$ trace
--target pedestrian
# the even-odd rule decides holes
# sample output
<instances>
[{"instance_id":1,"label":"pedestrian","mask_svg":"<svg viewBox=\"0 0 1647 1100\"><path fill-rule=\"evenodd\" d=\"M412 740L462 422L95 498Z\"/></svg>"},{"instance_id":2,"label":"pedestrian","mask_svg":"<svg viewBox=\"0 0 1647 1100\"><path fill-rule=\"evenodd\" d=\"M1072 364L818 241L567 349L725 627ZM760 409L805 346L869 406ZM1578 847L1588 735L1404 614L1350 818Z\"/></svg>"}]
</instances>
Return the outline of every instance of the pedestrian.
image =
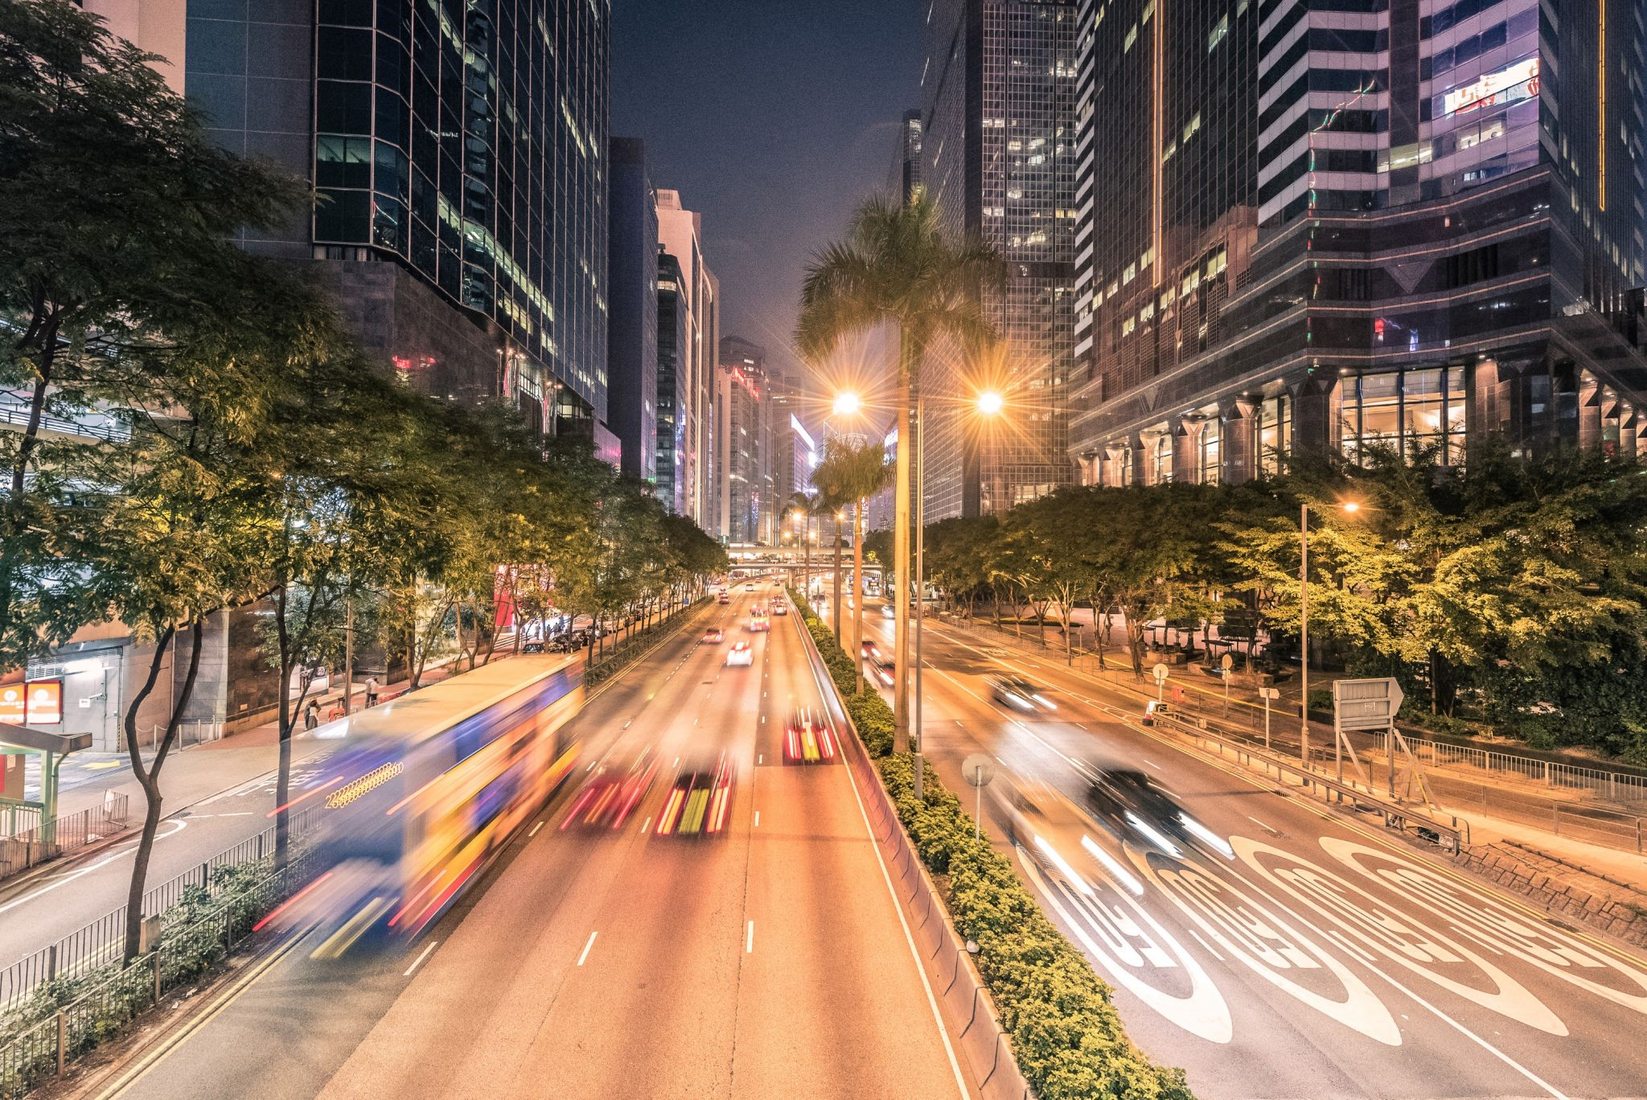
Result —
<instances>
[{"instance_id":1,"label":"pedestrian","mask_svg":"<svg viewBox=\"0 0 1647 1100\"><path fill-rule=\"evenodd\" d=\"M319 724L319 700L311 698L305 707L304 716L304 725L306 730L311 731L317 728Z\"/></svg>"},{"instance_id":2,"label":"pedestrian","mask_svg":"<svg viewBox=\"0 0 1647 1100\"><path fill-rule=\"evenodd\" d=\"M369 676L365 684L365 693L366 701L365 705L369 708L376 705L379 691L379 686L375 676Z\"/></svg>"}]
</instances>

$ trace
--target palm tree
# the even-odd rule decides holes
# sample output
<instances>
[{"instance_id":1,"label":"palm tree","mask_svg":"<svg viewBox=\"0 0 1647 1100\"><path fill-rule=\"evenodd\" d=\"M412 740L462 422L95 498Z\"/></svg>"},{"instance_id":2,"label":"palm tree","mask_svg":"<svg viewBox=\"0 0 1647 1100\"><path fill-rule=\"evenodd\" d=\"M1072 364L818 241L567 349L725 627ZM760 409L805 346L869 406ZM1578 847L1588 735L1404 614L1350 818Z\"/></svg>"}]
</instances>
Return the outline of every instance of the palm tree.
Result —
<instances>
[{"instance_id":1,"label":"palm tree","mask_svg":"<svg viewBox=\"0 0 1647 1100\"><path fill-rule=\"evenodd\" d=\"M917 387L922 356L935 338L950 337L969 348L994 337L981 305L980 292L986 284L998 285L1005 273L999 256L979 242L954 240L941 229L937 205L919 189L907 204L879 198L866 201L855 214L846 239L826 247L809 267L803 288L796 340L802 353L817 362L827 356L841 338L891 322L899 328L897 419L898 439L895 492L894 563L896 586L889 589L895 600L895 752L909 750L908 688L911 495L910 415L912 387Z\"/></svg>"},{"instance_id":2,"label":"palm tree","mask_svg":"<svg viewBox=\"0 0 1647 1100\"><path fill-rule=\"evenodd\" d=\"M811 597L810 586L811 573L810 562L810 528L813 514L820 508L821 496L798 491L791 495L788 507L802 511L805 518L802 541L803 553L803 583L801 590L804 598L810 604Z\"/></svg>"},{"instance_id":3,"label":"palm tree","mask_svg":"<svg viewBox=\"0 0 1647 1100\"><path fill-rule=\"evenodd\" d=\"M863 691L862 659L863 623L863 514L866 501L892 483L893 469L885 464L883 447L874 441L857 445L833 438L826 445L825 457L814 472L814 479L834 504L853 506L853 571L854 600L852 653L856 670L856 691Z\"/></svg>"}]
</instances>

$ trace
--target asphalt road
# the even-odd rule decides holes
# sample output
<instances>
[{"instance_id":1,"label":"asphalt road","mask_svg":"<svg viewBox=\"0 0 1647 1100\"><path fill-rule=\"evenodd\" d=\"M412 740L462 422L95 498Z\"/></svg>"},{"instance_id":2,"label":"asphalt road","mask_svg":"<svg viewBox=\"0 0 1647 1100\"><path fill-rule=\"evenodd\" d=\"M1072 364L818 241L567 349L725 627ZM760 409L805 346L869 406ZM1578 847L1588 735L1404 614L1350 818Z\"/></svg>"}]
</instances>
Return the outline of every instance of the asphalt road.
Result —
<instances>
[{"instance_id":1,"label":"asphalt road","mask_svg":"<svg viewBox=\"0 0 1647 1100\"><path fill-rule=\"evenodd\" d=\"M784 718L796 705L818 705L818 689L792 617L774 619L769 635L741 632L750 599L740 588L732 606L710 610L728 629L725 645L697 645L695 633L668 644L652 660L600 693L568 727L585 744L585 760L621 759L650 745L661 763L658 779L622 830L563 829L575 784L509 849L483 882L405 953L313 959L314 935L291 938L185 1032L132 1066L102 1094L132 1098L325 1097L965 1097L968 1091L919 971L846 766L785 766L780 749ZM717 838L658 836L654 830L677 765L725 752L738 767L728 835ZM724 653L740 637L754 640L755 666L727 669Z\"/></svg>"},{"instance_id":2,"label":"asphalt road","mask_svg":"<svg viewBox=\"0 0 1647 1100\"><path fill-rule=\"evenodd\" d=\"M1354 818L1272 788L1231 767L1205 762L1135 724L1138 703L1067 675L1054 654L1047 661L985 644L932 624L926 635L925 719L927 755L946 782L971 802L959 764L970 753L988 753L1001 764L985 810L996 843L1011 851L1002 797L1019 790L1040 813L1020 818L1016 865L1054 917L1111 983L1129 1033L1155 1058L1186 1067L1196 1095L1206 1098L1614 1098L1647 1096L1647 960L1494 890L1383 830L1379 818ZM1141 768L1214 834L1217 843L1182 844L1176 859L1137 835L1119 840L1083 807L1092 768L1106 764ZM985 678L1008 669L1046 686L1058 711L1024 714L993 701ZM865 626L890 651L890 627L876 610Z\"/></svg>"}]
</instances>

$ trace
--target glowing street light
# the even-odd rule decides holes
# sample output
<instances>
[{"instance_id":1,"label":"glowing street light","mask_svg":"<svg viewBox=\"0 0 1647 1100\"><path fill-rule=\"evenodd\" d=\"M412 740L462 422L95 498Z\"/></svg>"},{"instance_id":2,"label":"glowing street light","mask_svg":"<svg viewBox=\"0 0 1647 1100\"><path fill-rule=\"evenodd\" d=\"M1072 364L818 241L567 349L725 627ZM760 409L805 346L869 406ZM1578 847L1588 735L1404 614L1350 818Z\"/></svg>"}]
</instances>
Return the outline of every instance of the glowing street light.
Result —
<instances>
[{"instance_id":1,"label":"glowing street light","mask_svg":"<svg viewBox=\"0 0 1647 1100\"><path fill-rule=\"evenodd\" d=\"M858 392L847 390L837 394L833 402L833 414L844 416L855 416L862 410L862 400Z\"/></svg>"},{"instance_id":2,"label":"glowing street light","mask_svg":"<svg viewBox=\"0 0 1647 1100\"><path fill-rule=\"evenodd\" d=\"M1006 401L1000 392L993 390L986 390L979 394L976 403L978 412L985 416L997 416L1003 411Z\"/></svg>"}]
</instances>

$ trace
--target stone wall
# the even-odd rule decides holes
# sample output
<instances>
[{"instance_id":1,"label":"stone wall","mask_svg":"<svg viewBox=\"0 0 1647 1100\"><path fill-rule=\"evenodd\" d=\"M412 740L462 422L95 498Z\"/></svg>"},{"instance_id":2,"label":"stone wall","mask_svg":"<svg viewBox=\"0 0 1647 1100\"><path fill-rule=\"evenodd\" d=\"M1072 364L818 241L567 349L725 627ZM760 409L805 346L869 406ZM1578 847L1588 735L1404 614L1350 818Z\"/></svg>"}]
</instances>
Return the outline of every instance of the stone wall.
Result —
<instances>
[{"instance_id":1,"label":"stone wall","mask_svg":"<svg viewBox=\"0 0 1647 1100\"><path fill-rule=\"evenodd\" d=\"M1461 851L1456 861L1467 870L1546 907L1551 912L1633 944L1647 946L1647 895L1626 883L1584 869L1537 850L1507 841L1488 845L1471 846Z\"/></svg>"}]
</instances>

